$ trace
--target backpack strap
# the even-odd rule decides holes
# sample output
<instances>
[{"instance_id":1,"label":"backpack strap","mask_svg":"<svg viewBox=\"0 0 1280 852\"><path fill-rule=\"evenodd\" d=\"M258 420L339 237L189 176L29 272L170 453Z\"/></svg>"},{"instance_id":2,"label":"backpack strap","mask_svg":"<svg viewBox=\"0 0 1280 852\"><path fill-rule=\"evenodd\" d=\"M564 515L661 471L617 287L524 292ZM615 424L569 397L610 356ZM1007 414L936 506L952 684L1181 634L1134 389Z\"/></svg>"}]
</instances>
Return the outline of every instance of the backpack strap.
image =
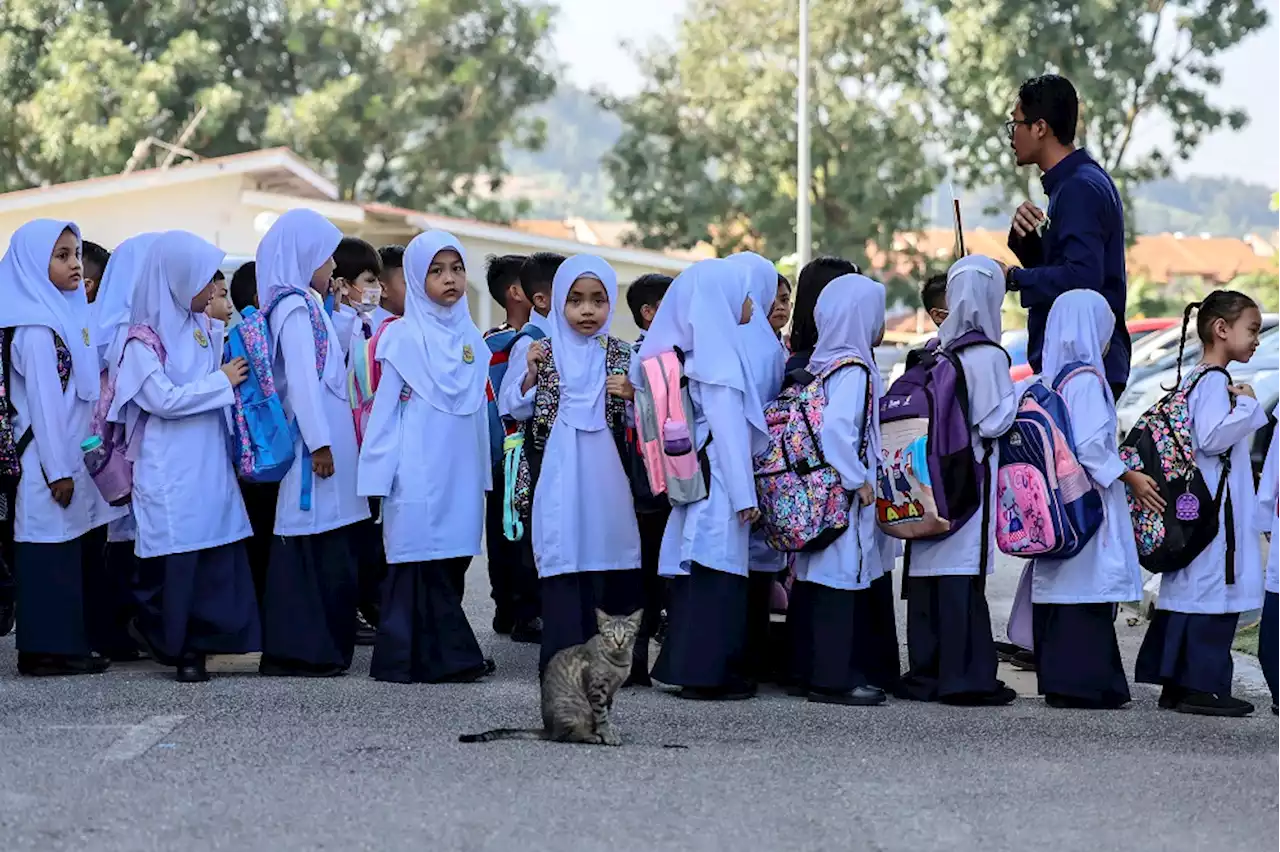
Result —
<instances>
[{"instance_id":1,"label":"backpack strap","mask_svg":"<svg viewBox=\"0 0 1280 852\"><path fill-rule=\"evenodd\" d=\"M1106 380L1099 371L1090 364L1083 362L1075 362L1064 365L1053 381L1051 387L1054 391L1059 391L1069 381L1079 375L1087 373L1096 376L1105 386Z\"/></svg>"}]
</instances>

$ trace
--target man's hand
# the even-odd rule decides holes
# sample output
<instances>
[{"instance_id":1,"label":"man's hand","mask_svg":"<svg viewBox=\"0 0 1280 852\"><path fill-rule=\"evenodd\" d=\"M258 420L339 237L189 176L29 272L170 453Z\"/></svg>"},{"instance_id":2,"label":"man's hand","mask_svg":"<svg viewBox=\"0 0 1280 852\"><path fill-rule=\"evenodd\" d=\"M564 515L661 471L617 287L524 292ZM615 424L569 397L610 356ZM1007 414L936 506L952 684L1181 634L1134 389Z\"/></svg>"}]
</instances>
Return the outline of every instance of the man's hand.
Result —
<instances>
[{"instance_id":1,"label":"man's hand","mask_svg":"<svg viewBox=\"0 0 1280 852\"><path fill-rule=\"evenodd\" d=\"M1020 205L1015 212L1012 222L1012 227L1016 235L1020 237L1025 237L1036 230L1040 224L1046 217L1043 211L1031 202L1027 201Z\"/></svg>"}]
</instances>

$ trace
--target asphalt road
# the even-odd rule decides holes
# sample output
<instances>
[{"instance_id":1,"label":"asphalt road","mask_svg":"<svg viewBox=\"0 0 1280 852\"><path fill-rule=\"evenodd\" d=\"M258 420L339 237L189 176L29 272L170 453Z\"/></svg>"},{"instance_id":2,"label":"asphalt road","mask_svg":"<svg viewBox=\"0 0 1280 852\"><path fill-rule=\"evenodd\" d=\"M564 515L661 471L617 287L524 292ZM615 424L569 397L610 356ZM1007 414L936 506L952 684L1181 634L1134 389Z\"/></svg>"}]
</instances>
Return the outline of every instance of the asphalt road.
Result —
<instances>
[{"instance_id":1,"label":"asphalt road","mask_svg":"<svg viewBox=\"0 0 1280 852\"><path fill-rule=\"evenodd\" d=\"M627 743L621 749L536 743L458 744L458 733L537 723L536 649L492 636L483 563L472 564L468 605L482 643L498 662L498 674L478 685L405 687L367 679L368 650L362 649L351 675L329 682L259 679L243 657L218 661L225 674L204 685L183 686L149 663L117 667L102 676L36 681L16 678L13 639L0 640L0 850L521 850L984 850L1275 850L1277 846L1277 724L1251 678L1238 686L1264 711L1246 720L1205 720L1156 710L1154 689L1137 685L1132 707L1111 714L1051 710L1034 697L1034 677L1009 676L1023 697L1008 709L967 709L899 703L867 709L810 705L776 693L738 704L711 706L681 701L659 690L626 691L616 701L616 719ZM1004 564L989 586L994 615L1003 618L1017 580L1016 568ZM1141 629L1122 622L1123 645L1131 666Z\"/></svg>"}]
</instances>

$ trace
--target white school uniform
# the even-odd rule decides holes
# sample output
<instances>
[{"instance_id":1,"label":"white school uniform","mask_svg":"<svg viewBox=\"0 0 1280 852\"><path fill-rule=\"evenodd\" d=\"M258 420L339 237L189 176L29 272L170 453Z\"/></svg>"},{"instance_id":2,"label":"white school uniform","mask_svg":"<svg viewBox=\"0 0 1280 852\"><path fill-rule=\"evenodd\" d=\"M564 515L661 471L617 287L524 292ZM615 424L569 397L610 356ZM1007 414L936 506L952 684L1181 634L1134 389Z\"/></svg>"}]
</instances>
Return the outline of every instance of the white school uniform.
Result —
<instances>
[{"instance_id":1,"label":"white school uniform","mask_svg":"<svg viewBox=\"0 0 1280 852\"><path fill-rule=\"evenodd\" d=\"M342 233L326 219L310 210L296 209L281 216L261 242L257 253L256 267L259 304L266 306L280 289L293 291L272 312L269 323L275 347L273 372L277 391L288 417L295 419L301 435L295 446L295 460L280 485L274 534L287 537L312 535L346 527L369 517L368 502L357 495L358 456L353 419L347 396L344 356L338 333L331 319L321 310L327 333L328 347L323 376L317 377L315 343L305 299L319 300L309 286L312 274L330 257ZM312 463L303 448L316 449L329 446L333 457L335 474L327 478L311 475L311 510L301 509L303 471Z\"/></svg>"},{"instance_id":2,"label":"white school uniform","mask_svg":"<svg viewBox=\"0 0 1280 852\"><path fill-rule=\"evenodd\" d=\"M1225 584L1226 548L1226 495L1219 510L1220 524L1218 534L1208 547L1183 569L1162 575L1157 608L1174 612L1198 614L1218 614L1239 613L1260 608L1263 602L1263 581L1260 552L1253 522L1255 502L1250 454L1253 433L1266 424L1266 412L1256 400L1246 397L1231 398L1227 391L1228 381L1223 373L1215 372L1202 378L1188 397L1193 442L1196 462L1210 491L1216 493L1224 467L1218 457L1229 452L1232 466L1226 486L1233 502L1235 545L1234 563L1235 583Z\"/></svg>"},{"instance_id":3,"label":"white school uniform","mask_svg":"<svg viewBox=\"0 0 1280 852\"><path fill-rule=\"evenodd\" d=\"M447 233L433 231L417 236L406 249L403 262L408 285L405 317L384 331L376 355L383 368L359 459L359 496L382 498L382 527L388 564L428 562L480 554L483 532L485 492L491 488L485 380L488 364L482 335L471 320L465 295L448 309L429 300L422 285L431 262L439 251L450 248L465 258L461 245Z\"/></svg>"},{"instance_id":4,"label":"white school uniform","mask_svg":"<svg viewBox=\"0 0 1280 852\"><path fill-rule=\"evenodd\" d=\"M893 567L895 544L877 531L874 504L863 507L853 492L864 485L876 486L875 459L879 458L878 398L883 394L882 380L875 365L872 341L884 324L885 292L883 285L861 275L843 275L831 281L823 290L815 306L815 319L820 337L807 369L812 373L822 372L838 359L855 356L867 364L871 372L855 367L842 368L829 376L824 384L827 400L820 437L826 459L840 474L841 484L852 496L850 528L829 546L813 553L798 553L795 562L796 579L840 590L863 590ZM868 427L866 404L868 380L872 382L872 411ZM866 431L866 452L858 454Z\"/></svg>"},{"instance_id":5,"label":"white school uniform","mask_svg":"<svg viewBox=\"0 0 1280 852\"><path fill-rule=\"evenodd\" d=\"M617 299L616 274L603 259L581 254L565 261L554 276L552 298L553 356L560 383L560 395L556 418L547 439L532 508L532 542L538 574L543 578L572 573L639 569L641 564L640 539L630 484L606 417L606 341ZM568 294L575 281L584 276L598 279L609 296L609 317L593 337L585 337L571 327L563 315Z\"/></svg>"},{"instance_id":6,"label":"white school uniform","mask_svg":"<svg viewBox=\"0 0 1280 852\"><path fill-rule=\"evenodd\" d=\"M716 259L698 262L680 274L667 293L640 349L642 359L679 347L686 353L685 372L689 382L696 445L705 449L712 469L708 498L690 505L673 507L663 539L659 568L661 576L684 576L693 562L721 572L747 577L749 560L749 525L740 522L737 512L757 507L752 459L766 445L768 433L757 388L751 376L745 338L738 329L742 303L749 294L749 277L739 265ZM634 383L639 364L635 359L632 371Z\"/></svg>"},{"instance_id":7,"label":"white school uniform","mask_svg":"<svg viewBox=\"0 0 1280 852\"><path fill-rule=\"evenodd\" d=\"M1060 296L1049 313L1043 367L1046 384L1069 364L1081 362L1092 366L1097 374L1082 373L1068 380L1060 390L1069 413L1077 457L1103 498L1103 521L1093 537L1076 556L1064 560L1036 559L1033 563L1032 601L1041 604L1074 604L1136 601L1141 599L1141 571L1124 482L1118 478L1128 470L1119 457L1114 399L1104 377L1103 350L1114 329L1115 317L1105 299L1095 291L1074 290Z\"/></svg>"},{"instance_id":8,"label":"white school uniform","mask_svg":"<svg viewBox=\"0 0 1280 852\"><path fill-rule=\"evenodd\" d=\"M534 340L526 334L515 341L509 353L508 367L498 392L499 415L520 422L528 419L532 416L535 387L526 392L521 390L527 371L527 357L528 351ZM544 317L535 310L531 312L527 326L537 327L548 338L552 336L555 323L548 317Z\"/></svg>"},{"instance_id":9,"label":"white school uniform","mask_svg":"<svg viewBox=\"0 0 1280 852\"><path fill-rule=\"evenodd\" d=\"M137 525L136 552L141 559L212 549L249 538L252 532L231 461L225 411L235 400L232 384L220 368L224 333L223 324L191 313L186 305L209 282L225 253L193 234L175 230L158 236L151 247L132 308L132 324L149 327L159 336L167 355L164 363L140 340L127 342L116 378L116 394L109 416L114 422L124 422L130 435L143 428L133 472L133 511Z\"/></svg>"},{"instance_id":10,"label":"white school uniform","mask_svg":"<svg viewBox=\"0 0 1280 852\"><path fill-rule=\"evenodd\" d=\"M1257 533L1268 533L1270 537L1269 553L1265 569L1265 592L1280 593L1280 515L1277 511L1277 492L1280 488L1280 471L1277 458L1278 442L1280 438L1280 427L1273 432L1259 485L1258 494ZM1272 416L1280 416L1280 407L1277 407Z\"/></svg>"},{"instance_id":11,"label":"white school uniform","mask_svg":"<svg viewBox=\"0 0 1280 852\"><path fill-rule=\"evenodd\" d=\"M998 455L994 440L1009 430L1017 413L1017 398L1009 372L1009 357L997 346L972 346L960 352L959 359L968 390L972 445L976 461L981 462L986 452L985 442L992 441L986 498L993 506ZM985 257L971 255L954 264L948 274L947 299L950 314L939 331L940 345L944 347L967 332L978 330L994 342L1001 338L1001 307L1004 295L1004 277L997 263ZM909 575L913 577L977 576L982 553L982 506L958 531L943 539L912 542ZM990 527L987 532L987 573L993 573L996 559L994 527L995 513L990 511Z\"/></svg>"}]
</instances>

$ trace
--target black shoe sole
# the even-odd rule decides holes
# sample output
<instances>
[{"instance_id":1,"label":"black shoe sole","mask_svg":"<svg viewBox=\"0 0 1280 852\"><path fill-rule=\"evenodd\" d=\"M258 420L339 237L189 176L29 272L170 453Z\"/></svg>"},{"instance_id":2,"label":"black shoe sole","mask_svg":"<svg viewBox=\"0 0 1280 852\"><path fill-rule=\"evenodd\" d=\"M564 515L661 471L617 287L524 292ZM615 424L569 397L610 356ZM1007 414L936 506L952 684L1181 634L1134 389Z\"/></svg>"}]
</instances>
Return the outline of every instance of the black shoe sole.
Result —
<instances>
[{"instance_id":1,"label":"black shoe sole","mask_svg":"<svg viewBox=\"0 0 1280 852\"><path fill-rule=\"evenodd\" d=\"M179 669L175 676L176 682L183 683L202 683L210 681L210 676L206 670L195 670Z\"/></svg>"},{"instance_id":2,"label":"black shoe sole","mask_svg":"<svg viewBox=\"0 0 1280 852\"><path fill-rule=\"evenodd\" d=\"M1182 702L1175 708L1177 712L1183 714L1222 718L1242 718L1251 715L1256 708L1250 706L1227 708L1189 704Z\"/></svg>"},{"instance_id":3,"label":"black shoe sole","mask_svg":"<svg viewBox=\"0 0 1280 852\"><path fill-rule=\"evenodd\" d=\"M808 695L808 702L813 703L843 706L878 706L886 703L887 697L883 694L877 697L862 698L848 694L836 695L825 694L811 691Z\"/></svg>"},{"instance_id":4,"label":"black shoe sole","mask_svg":"<svg viewBox=\"0 0 1280 852\"><path fill-rule=\"evenodd\" d=\"M266 677L324 678L338 677L344 675L346 670L336 666L328 668L312 668L292 666L270 661L272 662L260 662L259 675Z\"/></svg>"},{"instance_id":5,"label":"black shoe sole","mask_svg":"<svg viewBox=\"0 0 1280 852\"><path fill-rule=\"evenodd\" d=\"M684 687L677 694L681 699L699 701L741 701L755 698L755 690L729 690L707 689Z\"/></svg>"}]
</instances>

